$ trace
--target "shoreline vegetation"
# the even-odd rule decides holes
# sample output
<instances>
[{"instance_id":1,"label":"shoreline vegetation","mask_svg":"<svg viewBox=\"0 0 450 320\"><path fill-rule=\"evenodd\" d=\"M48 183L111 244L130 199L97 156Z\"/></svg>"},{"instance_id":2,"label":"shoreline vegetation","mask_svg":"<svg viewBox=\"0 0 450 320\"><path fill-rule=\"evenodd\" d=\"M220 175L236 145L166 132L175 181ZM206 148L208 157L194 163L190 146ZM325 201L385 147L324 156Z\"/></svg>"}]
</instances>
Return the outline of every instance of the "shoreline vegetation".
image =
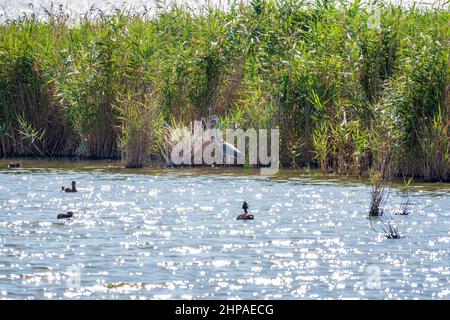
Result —
<instances>
[{"instance_id":1,"label":"shoreline vegetation","mask_svg":"<svg viewBox=\"0 0 450 320\"><path fill-rule=\"evenodd\" d=\"M450 15L449 4L427 9L381 3L372 7L360 1L327 1L257 0L244 4L236 4L226 11L208 8L195 12L186 6L173 5L153 13L139 9L90 10L76 21L59 8L47 9L45 20L32 14L0 24L0 157L77 157L85 159L122 158L126 167L142 167L150 160L164 162L161 155L167 152L166 128L179 128L212 114L220 115L223 128L280 128L280 163L284 168L310 166L341 175L360 175L383 165L390 176L419 178L425 181L450 181Z\"/></svg>"}]
</instances>

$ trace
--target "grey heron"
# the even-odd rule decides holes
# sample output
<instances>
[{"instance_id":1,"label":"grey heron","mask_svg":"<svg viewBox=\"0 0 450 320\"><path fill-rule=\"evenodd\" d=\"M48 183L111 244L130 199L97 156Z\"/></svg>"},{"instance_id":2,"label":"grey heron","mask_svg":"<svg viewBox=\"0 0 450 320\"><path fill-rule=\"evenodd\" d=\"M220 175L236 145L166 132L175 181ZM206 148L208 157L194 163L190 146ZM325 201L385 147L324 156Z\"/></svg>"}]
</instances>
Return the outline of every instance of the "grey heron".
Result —
<instances>
[{"instance_id":1,"label":"grey heron","mask_svg":"<svg viewBox=\"0 0 450 320\"><path fill-rule=\"evenodd\" d=\"M213 133L214 138L214 142L221 152L222 152L223 156L243 160L243 153L231 144L222 140L220 136L220 120L218 116L214 115L210 117L210 120L214 122L216 127Z\"/></svg>"}]
</instances>

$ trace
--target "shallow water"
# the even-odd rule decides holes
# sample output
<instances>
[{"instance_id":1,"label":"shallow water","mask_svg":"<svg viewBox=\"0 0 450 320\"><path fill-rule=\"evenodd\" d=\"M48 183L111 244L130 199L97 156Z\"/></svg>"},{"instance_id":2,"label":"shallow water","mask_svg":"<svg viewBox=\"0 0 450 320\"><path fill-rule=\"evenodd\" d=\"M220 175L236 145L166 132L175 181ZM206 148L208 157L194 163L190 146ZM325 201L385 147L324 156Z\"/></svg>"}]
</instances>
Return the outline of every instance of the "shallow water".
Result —
<instances>
[{"instance_id":1,"label":"shallow water","mask_svg":"<svg viewBox=\"0 0 450 320\"><path fill-rule=\"evenodd\" d=\"M361 181L318 175L313 172L283 171L275 177L261 177L256 170L229 169L123 170L114 162L53 162L23 161L22 169L6 169L7 161L0 161L0 299L100 299L104 298L137 299L317 299L336 298L387 299L450 299L450 184L415 185L410 216L392 216L404 238L394 240L385 238L371 229L367 215L371 188ZM236 221L243 200L248 201L255 221ZM394 212L399 209L400 193L394 188L389 196L388 211ZM61 186L69 186L72 179L78 182L79 193L68 194L60 192ZM72 210L76 218L69 220L57 220L56 215Z\"/></svg>"}]
</instances>

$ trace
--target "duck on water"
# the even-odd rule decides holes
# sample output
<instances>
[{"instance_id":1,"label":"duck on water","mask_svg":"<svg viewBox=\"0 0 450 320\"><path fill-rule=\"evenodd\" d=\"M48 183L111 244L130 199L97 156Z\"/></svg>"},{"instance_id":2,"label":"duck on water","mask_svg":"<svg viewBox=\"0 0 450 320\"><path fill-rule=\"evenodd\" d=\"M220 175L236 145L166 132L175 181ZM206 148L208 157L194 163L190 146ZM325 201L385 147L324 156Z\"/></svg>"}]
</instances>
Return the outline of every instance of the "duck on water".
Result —
<instances>
[{"instance_id":1,"label":"duck on water","mask_svg":"<svg viewBox=\"0 0 450 320\"><path fill-rule=\"evenodd\" d=\"M69 188L62 187L62 191L65 192L77 192L76 186L76 182L74 181L72 181L71 186L73 187Z\"/></svg>"},{"instance_id":2,"label":"duck on water","mask_svg":"<svg viewBox=\"0 0 450 320\"><path fill-rule=\"evenodd\" d=\"M21 164L19 163L10 163L8 166L8 168L20 168L21 166Z\"/></svg>"},{"instance_id":3,"label":"duck on water","mask_svg":"<svg viewBox=\"0 0 450 320\"><path fill-rule=\"evenodd\" d=\"M59 214L57 217L57 219L68 219L73 217L73 213L74 212L70 211L65 214Z\"/></svg>"},{"instance_id":4,"label":"duck on water","mask_svg":"<svg viewBox=\"0 0 450 320\"><path fill-rule=\"evenodd\" d=\"M244 213L240 214L237 218L237 220L252 220L254 219L254 215L250 214L248 214L249 205L248 204L246 201L244 201L242 207L242 208L244 211Z\"/></svg>"},{"instance_id":5,"label":"duck on water","mask_svg":"<svg viewBox=\"0 0 450 320\"><path fill-rule=\"evenodd\" d=\"M65 192L77 192L76 186L76 182L74 181L72 181L71 186L71 188L68 188L62 187L62 191ZM59 214L57 217L57 219L69 219L73 217L73 213L74 212L70 211L64 214Z\"/></svg>"}]
</instances>

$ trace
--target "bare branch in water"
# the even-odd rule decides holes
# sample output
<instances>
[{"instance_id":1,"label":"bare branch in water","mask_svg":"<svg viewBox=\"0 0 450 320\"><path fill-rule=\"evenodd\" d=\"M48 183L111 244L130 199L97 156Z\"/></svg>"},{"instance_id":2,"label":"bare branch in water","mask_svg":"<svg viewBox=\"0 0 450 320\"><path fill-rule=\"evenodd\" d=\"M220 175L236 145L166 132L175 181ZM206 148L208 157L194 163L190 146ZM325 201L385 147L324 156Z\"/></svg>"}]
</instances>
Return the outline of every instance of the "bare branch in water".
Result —
<instances>
[{"instance_id":1,"label":"bare branch in water","mask_svg":"<svg viewBox=\"0 0 450 320\"><path fill-rule=\"evenodd\" d=\"M371 203L369 213L370 217L383 215L383 208L386 203L387 199L389 195L389 191L388 184L392 177L390 160L389 156L384 155L376 168L371 171L371 182L372 186L371 199Z\"/></svg>"},{"instance_id":2,"label":"bare branch in water","mask_svg":"<svg viewBox=\"0 0 450 320\"><path fill-rule=\"evenodd\" d=\"M370 223L371 227L376 233L384 235L386 238L391 239L397 239L401 238L401 236L391 217L390 218L389 216L387 220L385 220L380 217L374 218L370 217ZM374 222L375 220L379 222L375 226Z\"/></svg>"},{"instance_id":3,"label":"bare branch in water","mask_svg":"<svg viewBox=\"0 0 450 320\"><path fill-rule=\"evenodd\" d=\"M372 185L371 202L369 216L371 228L378 234L382 234L389 239L397 239L402 238L392 219L391 215L386 215L386 219L381 218L384 214L384 207L387 201L389 194L389 190L388 183L391 177L390 161L389 157L383 157L383 160L378 168L371 172L371 181ZM373 223L377 220L377 224ZM409 185L410 180L407 186Z\"/></svg>"},{"instance_id":4,"label":"bare branch in water","mask_svg":"<svg viewBox=\"0 0 450 320\"><path fill-rule=\"evenodd\" d=\"M405 185L402 191L403 192L402 197L400 208L400 213L397 214L399 215L408 215L410 212L410 208L412 196L410 188L410 184L412 180L412 176L406 183L405 181Z\"/></svg>"},{"instance_id":5,"label":"bare branch in water","mask_svg":"<svg viewBox=\"0 0 450 320\"><path fill-rule=\"evenodd\" d=\"M386 184L386 180L384 182L381 171L373 173L371 178L372 182L371 203L369 212L369 216L383 216L383 208L387 200L389 194L389 190Z\"/></svg>"}]
</instances>

